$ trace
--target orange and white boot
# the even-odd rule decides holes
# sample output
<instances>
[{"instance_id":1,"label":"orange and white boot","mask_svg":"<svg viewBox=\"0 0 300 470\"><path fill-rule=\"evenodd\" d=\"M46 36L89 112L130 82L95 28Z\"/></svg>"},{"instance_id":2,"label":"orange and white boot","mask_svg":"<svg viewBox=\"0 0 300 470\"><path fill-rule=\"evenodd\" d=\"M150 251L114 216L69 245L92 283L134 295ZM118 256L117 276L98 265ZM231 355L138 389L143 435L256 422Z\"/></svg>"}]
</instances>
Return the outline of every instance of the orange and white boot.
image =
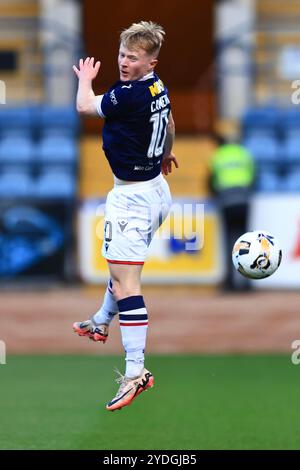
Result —
<instances>
[{"instance_id":1,"label":"orange and white boot","mask_svg":"<svg viewBox=\"0 0 300 470\"><path fill-rule=\"evenodd\" d=\"M75 333L76 333L80 336L86 336L88 337L92 340L96 342L101 342L105 343L107 339L109 326L106 324L95 325L92 320L87 320L85 321L79 322L75 322L73 325L73 329Z\"/></svg>"},{"instance_id":2,"label":"orange and white boot","mask_svg":"<svg viewBox=\"0 0 300 470\"><path fill-rule=\"evenodd\" d=\"M106 405L106 410L112 411L123 408L125 406L130 405L135 398L142 392L147 390L148 388L152 388L154 384L154 378L150 371L144 368L140 376L135 378L128 378L124 376L118 371L115 371L120 375L115 381L120 384L120 386L115 397Z\"/></svg>"}]
</instances>

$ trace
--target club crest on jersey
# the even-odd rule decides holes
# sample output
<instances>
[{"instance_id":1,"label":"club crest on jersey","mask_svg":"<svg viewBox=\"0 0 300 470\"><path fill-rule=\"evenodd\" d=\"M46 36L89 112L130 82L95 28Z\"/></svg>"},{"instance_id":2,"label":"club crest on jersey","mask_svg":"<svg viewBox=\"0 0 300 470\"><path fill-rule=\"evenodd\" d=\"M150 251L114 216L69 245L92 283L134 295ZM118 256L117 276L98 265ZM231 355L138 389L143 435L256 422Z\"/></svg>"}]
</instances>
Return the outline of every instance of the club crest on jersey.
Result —
<instances>
[{"instance_id":1,"label":"club crest on jersey","mask_svg":"<svg viewBox=\"0 0 300 470\"><path fill-rule=\"evenodd\" d=\"M164 86L163 82L159 79L152 84L154 85L149 86L149 91L150 89L151 94L153 97L159 94L164 90Z\"/></svg>"}]
</instances>

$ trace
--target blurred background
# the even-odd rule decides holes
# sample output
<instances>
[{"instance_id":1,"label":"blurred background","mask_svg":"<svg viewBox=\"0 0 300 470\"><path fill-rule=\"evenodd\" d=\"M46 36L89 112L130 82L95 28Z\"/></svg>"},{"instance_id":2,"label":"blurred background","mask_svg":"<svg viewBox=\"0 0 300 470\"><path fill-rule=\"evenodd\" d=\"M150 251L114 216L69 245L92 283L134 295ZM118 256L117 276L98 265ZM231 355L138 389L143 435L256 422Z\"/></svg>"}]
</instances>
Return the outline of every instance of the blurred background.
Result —
<instances>
[{"instance_id":1,"label":"blurred background","mask_svg":"<svg viewBox=\"0 0 300 470\"><path fill-rule=\"evenodd\" d=\"M0 364L1 412L6 437L0 443L0 448L177 448L298 448L300 436L288 425L299 411L293 390L299 385L299 371L291 362L292 344L300 334L300 110L300 0L184 0L146 2L111 0L108 4L91 0L0 0L0 338L7 351ZM150 317L148 346L149 362L160 371L161 391L145 400L151 411L138 438L129 435L124 441L121 428L101 415L113 439L109 440L93 413L114 391L110 366L116 362L122 367L122 350L118 324L112 325L109 341L103 347L73 335L72 322L89 318L101 305L109 271L101 257L102 207L113 180L101 146L101 119L79 120L75 107L77 83L71 67L82 57L91 56L101 60L101 70L94 84L95 94L103 94L118 78L117 59L120 30L141 19L160 22L167 33L156 70L169 89L176 128L175 153L181 167L167 177L174 200L171 226L191 228L183 237L159 237L153 241L143 275L144 294ZM281 267L271 278L245 284L238 273L231 272L232 284L227 284L233 237L243 234L237 230L229 235L212 179L212 162L218 148L220 137L245 149L253 160L254 176L248 188L246 230L266 229L277 238L284 254ZM145 406L142 399L126 415L134 429ZM199 227L196 213L183 211L184 204L193 209L198 203L204 206L204 217ZM88 401L92 418L74 416L73 411ZM169 421L175 415L172 432L161 434L161 420ZM194 393L201 398L190 412L182 409L182 401L194 402ZM199 239L201 248L189 251L185 241ZM206 433L202 433L195 416L201 417ZM181 383L191 384L182 391L178 383L178 373ZM64 413L64 427L60 425Z\"/></svg>"}]
</instances>

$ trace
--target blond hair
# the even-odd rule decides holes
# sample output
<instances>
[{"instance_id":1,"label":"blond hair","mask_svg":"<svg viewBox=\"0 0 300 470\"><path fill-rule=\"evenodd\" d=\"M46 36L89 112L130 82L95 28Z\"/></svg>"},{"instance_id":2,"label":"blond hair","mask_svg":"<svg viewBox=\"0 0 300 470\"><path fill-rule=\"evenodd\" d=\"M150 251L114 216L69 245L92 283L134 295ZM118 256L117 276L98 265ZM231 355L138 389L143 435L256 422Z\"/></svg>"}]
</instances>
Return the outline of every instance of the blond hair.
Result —
<instances>
[{"instance_id":1,"label":"blond hair","mask_svg":"<svg viewBox=\"0 0 300 470\"><path fill-rule=\"evenodd\" d=\"M146 51L150 55L158 56L162 43L164 39L165 32L162 26L151 21L147 22L145 21L141 21L138 23L134 23L128 28L122 31L120 37L120 43L124 45L127 49L133 49L139 47Z\"/></svg>"}]
</instances>

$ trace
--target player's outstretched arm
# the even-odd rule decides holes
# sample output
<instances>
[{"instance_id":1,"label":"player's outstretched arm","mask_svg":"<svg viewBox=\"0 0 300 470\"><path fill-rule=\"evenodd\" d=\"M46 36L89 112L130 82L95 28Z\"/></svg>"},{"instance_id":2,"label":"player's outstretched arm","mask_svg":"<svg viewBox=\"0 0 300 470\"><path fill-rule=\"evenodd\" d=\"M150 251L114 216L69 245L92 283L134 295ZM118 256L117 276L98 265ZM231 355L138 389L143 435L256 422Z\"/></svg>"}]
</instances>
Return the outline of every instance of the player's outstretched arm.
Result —
<instances>
[{"instance_id":1,"label":"player's outstretched arm","mask_svg":"<svg viewBox=\"0 0 300 470\"><path fill-rule=\"evenodd\" d=\"M172 172L172 165L173 163L177 169L179 166L176 158L172 151L173 144L175 136L175 124L172 115L172 113L170 113L168 125L166 134L165 147L164 145L165 150L164 155L162 161L162 172L165 176Z\"/></svg>"},{"instance_id":2,"label":"player's outstretched arm","mask_svg":"<svg viewBox=\"0 0 300 470\"><path fill-rule=\"evenodd\" d=\"M76 104L77 106L77 110L80 114L92 116L96 116L98 115L96 107L96 97L93 91L92 86L92 82L97 75L99 71L101 63L98 60L94 65L94 58L87 57L86 60L80 59L78 68L73 64L73 69L78 79L78 87Z\"/></svg>"}]
</instances>

